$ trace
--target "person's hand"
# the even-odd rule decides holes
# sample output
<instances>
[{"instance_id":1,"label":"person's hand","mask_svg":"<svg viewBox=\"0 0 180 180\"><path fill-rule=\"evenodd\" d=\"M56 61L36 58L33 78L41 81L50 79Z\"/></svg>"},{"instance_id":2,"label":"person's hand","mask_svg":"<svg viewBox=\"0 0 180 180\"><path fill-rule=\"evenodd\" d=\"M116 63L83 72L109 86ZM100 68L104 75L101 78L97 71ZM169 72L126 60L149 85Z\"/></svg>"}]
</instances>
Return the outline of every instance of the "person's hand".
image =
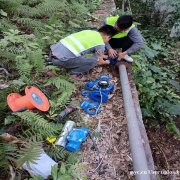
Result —
<instances>
[{"instance_id":1,"label":"person's hand","mask_svg":"<svg viewBox=\"0 0 180 180\"><path fill-rule=\"evenodd\" d=\"M99 65L110 64L110 62L108 61L103 60L103 57L98 57L98 59L97 60Z\"/></svg>"},{"instance_id":2,"label":"person's hand","mask_svg":"<svg viewBox=\"0 0 180 180\"><path fill-rule=\"evenodd\" d=\"M116 58L118 54L117 51L111 48L111 49L108 50L108 55L113 58Z\"/></svg>"},{"instance_id":3,"label":"person's hand","mask_svg":"<svg viewBox=\"0 0 180 180\"><path fill-rule=\"evenodd\" d=\"M120 59L124 59L125 55L127 55L127 51L123 51L125 52L120 52L118 55L119 58L118 59L122 60Z\"/></svg>"},{"instance_id":4,"label":"person's hand","mask_svg":"<svg viewBox=\"0 0 180 180\"><path fill-rule=\"evenodd\" d=\"M103 57L102 55L103 59L108 59L108 55L103 55Z\"/></svg>"}]
</instances>

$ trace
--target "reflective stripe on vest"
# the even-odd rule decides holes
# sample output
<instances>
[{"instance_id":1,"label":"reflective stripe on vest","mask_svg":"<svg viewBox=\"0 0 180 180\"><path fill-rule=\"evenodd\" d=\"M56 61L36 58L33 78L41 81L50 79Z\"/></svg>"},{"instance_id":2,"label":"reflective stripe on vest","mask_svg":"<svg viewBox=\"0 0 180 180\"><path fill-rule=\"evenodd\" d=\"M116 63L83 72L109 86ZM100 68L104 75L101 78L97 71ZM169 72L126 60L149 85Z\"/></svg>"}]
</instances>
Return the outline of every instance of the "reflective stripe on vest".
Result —
<instances>
[{"instance_id":1,"label":"reflective stripe on vest","mask_svg":"<svg viewBox=\"0 0 180 180\"><path fill-rule=\"evenodd\" d=\"M119 16L109 16L111 17L107 17L105 21L106 24L108 25L115 26L117 19L118 21ZM127 31L121 32L113 36L112 38L121 38L126 37L130 30L136 26L133 24L132 23L131 27L126 30Z\"/></svg>"},{"instance_id":2,"label":"reflective stripe on vest","mask_svg":"<svg viewBox=\"0 0 180 180\"><path fill-rule=\"evenodd\" d=\"M74 54L78 57L79 55L80 57L80 53L86 50L99 45L105 45L101 36L99 32L91 30L85 30L77 33L71 34L73 35L68 36L60 41L60 42Z\"/></svg>"}]
</instances>

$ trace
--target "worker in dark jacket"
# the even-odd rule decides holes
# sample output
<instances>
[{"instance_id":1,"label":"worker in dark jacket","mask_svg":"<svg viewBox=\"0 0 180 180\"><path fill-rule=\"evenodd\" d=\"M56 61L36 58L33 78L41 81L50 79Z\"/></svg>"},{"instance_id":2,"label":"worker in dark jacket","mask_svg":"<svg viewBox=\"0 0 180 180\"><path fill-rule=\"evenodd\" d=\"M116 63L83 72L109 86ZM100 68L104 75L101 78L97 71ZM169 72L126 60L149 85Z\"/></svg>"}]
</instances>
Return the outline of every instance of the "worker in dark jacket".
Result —
<instances>
[{"instance_id":1,"label":"worker in dark jacket","mask_svg":"<svg viewBox=\"0 0 180 180\"><path fill-rule=\"evenodd\" d=\"M115 27L118 32L117 34L112 37L112 39L110 39L109 43L106 44L106 48L108 49L108 53L110 57L114 58L118 56L120 58L118 59L123 59L129 62L131 62L134 60L129 56L128 55L136 51L143 46L144 40L141 34L138 30L133 23L133 19L132 16L128 15L124 15L120 17L118 16L111 16L106 18L105 20L105 24L110 25ZM114 49L118 49L121 48L123 52L119 52Z\"/></svg>"}]
</instances>

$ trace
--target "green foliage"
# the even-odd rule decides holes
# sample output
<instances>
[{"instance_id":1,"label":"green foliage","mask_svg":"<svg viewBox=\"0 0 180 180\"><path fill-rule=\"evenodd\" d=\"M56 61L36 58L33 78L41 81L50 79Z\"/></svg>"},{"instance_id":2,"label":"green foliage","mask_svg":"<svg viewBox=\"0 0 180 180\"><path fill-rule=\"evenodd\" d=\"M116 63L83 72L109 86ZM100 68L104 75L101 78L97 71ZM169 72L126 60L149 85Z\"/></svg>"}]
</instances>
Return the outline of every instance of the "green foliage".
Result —
<instances>
[{"instance_id":1,"label":"green foliage","mask_svg":"<svg viewBox=\"0 0 180 180\"><path fill-rule=\"evenodd\" d=\"M32 111L26 111L22 112L14 113L14 115L18 117L22 122L22 123L26 124L31 127L31 130L34 130L38 136L43 135L41 136L48 137L52 137L62 129L62 125L60 124L56 124L48 122L41 116L39 114L31 112Z\"/></svg>"},{"instance_id":2,"label":"green foliage","mask_svg":"<svg viewBox=\"0 0 180 180\"><path fill-rule=\"evenodd\" d=\"M16 155L17 157L16 164L17 162L17 167L21 167L25 162L27 165L28 166L30 166L30 163L37 163L34 161L38 160L39 157L42 152L42 150L41 143L35 140L37 139L33 138L33 140L28 142L29 143L25 143L18 151L18 155Z\"/></svg>"},{"instance_id":3,"label":"green foliage","mask_svg":"<svg viewBox=\"0 0 180 180\"><path fill-rule=\"evenodd\" d=\"M127 0L115 0L116 6L117 4L118 14L133 14L133 18L137 21L141 23L142 27L146 28L147 27L153 27L151 26L162 27L167 28L168 27L172 28L173 23L179 20L180 16L179 7L180 9L180 1L178 0L169 1L167 0L163 1L147 0L146 1L140 0L133 0L129 1L131 6L131 10L129 7L128 2ZM125 12L122 12L122 2L125 2ZM132 9L132 13L131 11Z\"/></svg>"},{"instance_id":4,"label":"green foliage","mask_svg":"<svg viewBox=\"0 0 180 180\"><path fill-rule=\"evenodd\" d=\"M135 80L137 84L138 88L138 92L140 93L140 103L144 118L148 124L155 126L163 123L167 124L168 129L175 133L179 136L179 133L174 120L179 114L179 107L180 99L178 95L178 91L179 83L177 82L177 78L178 67L172 68L172 64L176 64L176 61L171 62L172 57L171 54L176 52L171 52L171 47L167 48L167 44L163 42L164 41L159 39L159 41L151 43L151 47L145 46L138 54L134 55L135 63L133 67L133 71L135 76Z\"/></svg>"},{"instance_id":5,"label":"green foliage","mask_svg":"<svg viewBox=\"0 0 180 180\"><path fill-rule=\"evenodd\" d=\"M16 154L15 151L16 153L17 147L15 145L6 143L4 142L0 142L0 169L7 170L8 168L9 160L12 160Z\"/></svg>"},{"instance_id":6,"label":"green foliage","mask_svg":"<svg viewBox=\"0 0 180 180\"><path fill-rule=\"evenodd\" d=\"M178 50L180 46L177 40L172 40L169 36L169 31L173 24L177 21L179 17L179 13L180 1L177 0L171 1L160 2L162 6L170 7L171 6L176 9L172 12L168 11L160 12L157 7L157 1L152 0L148 1L135 0L129 1L115 0L116 4L119 9L116 13L121 15L122 14L131 14L130 9L132 10L133 14L133 19L141 23L142 32L146 41L145 45L139 52L134 54L133 57L135 60L133 67L134 78L136 82L139 94L141 109L143 114L143 118L146 124L154 126L165 124L168 130L174 133L179 137L179 129L177 121L179 113L179 108L180 99L178 95L179 86L178 77L179 67L177 61L179 59L179 55ZM121 11L123 3L125 3L124 12Z\"/></svg>"},{"instance_id":7,"label":"green foliage","mask_svg":"<svg viewBox=\"0 0 180 180\"><path fill-rule=\"evenodd\" d=\"M0 167L4 167L3 169L9 169L8 165L11 164L16 172L24 162L28 163L33 162L37 159L42 149L55 160L64 164L66 170L59 170L58 174L62 177L76 177L76 174L72 174L71 165L67 166L69 154L66 150L50 144L46 140L47 137L58 137L64 124L60 123L56 124L52 122L60 111L65 105L69 103L74 88L73 81L68 78L65 70L59 68L54 66L44 66L44 55L47 56L49 50L48 46L58 41L65 36L78 30L83 27L89 26L87 19L89 16L90 5L86 2L82 0L7 0L0 0L0 32L1 36L0 43L0 51L1 67L5 68L11 73L6 77L3 76L3 83L7 83L8 88L1 90L0 97L0 119L1 131L6 132L6 131L14 135L25 142L24 146L19 146L2 143L0 143ZM20 86L27 84L33 84L37 83L49 90L51 107L47 113L36 113L32 111L28 111L15 113L10 113L7 105L6 98L9 93L18 92ZM52 78L44 77L43 72L50 69L57 77ZM93 9L97 6L100 1L93 1ZM40 177L34 177L33 179L43 179ZM24 174L19 175L24 179Z\"/></svg>"},{"instance_id":8,"label":"green foliage","mask_svg":"<svg viewBox=\"0 0 180 180\"><path fill-rule=\"evenodd\" d=\"M52 168L52 172L51 172L53 179L53 180L57 180L61 179L66 180L71 180L72 178L72 177L71 173L67 172L66 173L66 168L64 164L62 163L60 168L59 170L57 165L54 165Z\"/></svg>"},{"instance_id":9,"label":"green foliage","mask_svg":"<svg viewBox=\"0 0 180 180\"><path fill-rule=\"evenodd\" d=\"M87 17L88 10L85 6L83 2L84 1L72 1L70 2L65 0L61 1L57 0L44 0L30 1L30 2L26 0L10 0L8 1L4 0L0 0L0 4L1 4L0 8L4 11L0 14L4 14L6 13L11 16L12 22L21 25L17 27L19 28L23 28L24 30L24 26L28 29L32 31L43 31L44 27L52 17L56 17L56 21L52 22L55 24L55 23L60 24L58 23L63 24L63 29L68 26L68 28L70 28L74 26L83 26L87 23L83 20ZM4 19L7 18L5 15ZM2 25L2 29L4 29L3 27Z\"/></svg>"},{"instance_id":10,"label":"green foliage","mask_svg":"<svg viewBox=\"0 0 180 180\"><path fill-rule=\"evenodd\" d=\"M58 76L60 77L54 77L49 79L45 85L46 86L55 86L56 91L54 91L51 95L53 101L51 101L51 108L49 112L49 115L52 117L54 117L55 114L56 116L59 111L59 107L60 108L64 107L67 103L69 103L70 98L75 88L74 86L67 77L63 76Z\"/></svg>"},{"instance_id":11,"label":"green foliage","mask_svg":"<svg viewBox=\"0 0 180 180\"><path fill-rule=\"evenodd\" d=\"M91 13L92 12L99 7L102 2L102 0L86 0L85 3L86 1L86 5L89 9Z\"/></svg>"},{"instance_id":12,"label":"green foliage","mask_svg":"<svg viewBox=\"0 0 180 180\"><path fill-rule=\"evenodd\" d=\"M10 161L14 163L17 167L21 167L25 162L28 166L30 162L31 163L35 163L35 160L37 160L39 156L42 151L41 144L42 143L38 142L33 138L33 140L28 140L30 141L23 143L19 149L18 146L14 144L10 144L3 142L0 143L0 165L1 169L7 170L8 166Z\"/></svg>"},{"instance_id":13,"label":"green foliage","mask_svg":"<svg viewBox=\"0 0 180 180\"><path fill-rule=\"evenodd\" d=\"M78 155L74 154L71 154L70 156L69 154L67 161L66 159L66 164L62 162L61 161L60 165L54 165L51 170L51 177L50 175L49 179L58 180L72 180L73 178L79 180L84 180L88 179L83 175L83 170L84 172L85 168L86 167L76 164L80 162L80 158L79 161L76 156ZM32 180L41 180L41 177L37 176L34 177L30 179Z\"/></svg>"},{"instance_id":14,"label":"green foliage","mask_svg":"<svg viewBox=\"0 0 180 180\"><path fill-rule=\"evenodd\" d=\"M45 149L50 157L51 157L57 162L61 160L65 159L71 154L68 152L63 148L62 147L49 145L49 147L48 145Z\"/></svg>"},{"instance_id":15,"label":"green foliage","mask_svg":"<svg viewBox=\"0 0 180 180\"><path fill-rule=\"evenodd\" d=\"M12 64L12 68L15 64L15 68L19 73L21 79L27 82L29 79L31 74L35 71L37 75L38 74L41 73L44 69L43 59L42 54L42 50L39 50L39 46L34 39L34 35L26 35L20 34L20 31L11 29L7 32L4 32L4 38L0 40L0 50L3 52L0 56L0 57L5 58L3 65L9 64L9 60Z\"/></svg>"},{"instance_id":16,"label":"green foliage","mask_svg":"<svg viewBox=\"0 0 180 180\"><path fill-rule=\"evenodd\" d=\"M52 175L53 180L72 180L70 179L74 178L78 180L86 180L86 177L82 175L84 170L85 170L85 167L80 165L80 166L78 165L79 159L78 161L76 155L72 155L74 154L70 155L68 159L67 160L67 164L61 163L60 167L59 167L56 165L52 167L51 175Z\"/></svg>"}]
</instances>

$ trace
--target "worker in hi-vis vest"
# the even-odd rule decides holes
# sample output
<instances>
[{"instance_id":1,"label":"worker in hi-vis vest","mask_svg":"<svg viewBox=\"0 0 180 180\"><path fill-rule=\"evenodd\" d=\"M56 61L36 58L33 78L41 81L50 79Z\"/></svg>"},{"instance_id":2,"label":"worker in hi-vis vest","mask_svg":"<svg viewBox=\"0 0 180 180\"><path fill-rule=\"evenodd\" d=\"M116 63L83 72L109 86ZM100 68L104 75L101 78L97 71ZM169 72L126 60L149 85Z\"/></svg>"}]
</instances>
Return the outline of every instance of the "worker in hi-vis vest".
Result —
<instances>
[{"instance_id":1,"label":"worker in hi-vis vest","mask_svg":"<svg viewBox=\"0 0 180 180\"><path fill-rule=\"evenodd\" d=\"M108 50L108 55L113 58L117 57L118 55L119 59L123 59L129 62L131 62L134 60L129 56L128 55L136 51L143 46L144 42L144 40L141 34L138 30L133 23L133 19L132 16L128 15L124 15L122 16L111 16L106 18L105 20L105 24L113 26L118 32L117 34L113 36L107 44L106 47ZM115 49L120 49L121 47L122 51L120 52L119 52Z\"/></svg>"},{"instance_id":2,"label":"worker in hi-vis vest","mask_svg":"<svg viewBox=\"0 0 180 180\"><path fill-rule=\"evenodd\" d=\"M107 64L110 62L103 60L104 57L105 45L111 38L117 32L113 26L107 25L103 25L98 31L92 30L84 30L70 35L61 40L57 43L50 46L51 52L50 58L53 64L59 66L63 67L67 69L70 69L70 76L73 78L80 80L85 80L83 76L83 74L98 65Z\"/></svg>"}]
</instances>

